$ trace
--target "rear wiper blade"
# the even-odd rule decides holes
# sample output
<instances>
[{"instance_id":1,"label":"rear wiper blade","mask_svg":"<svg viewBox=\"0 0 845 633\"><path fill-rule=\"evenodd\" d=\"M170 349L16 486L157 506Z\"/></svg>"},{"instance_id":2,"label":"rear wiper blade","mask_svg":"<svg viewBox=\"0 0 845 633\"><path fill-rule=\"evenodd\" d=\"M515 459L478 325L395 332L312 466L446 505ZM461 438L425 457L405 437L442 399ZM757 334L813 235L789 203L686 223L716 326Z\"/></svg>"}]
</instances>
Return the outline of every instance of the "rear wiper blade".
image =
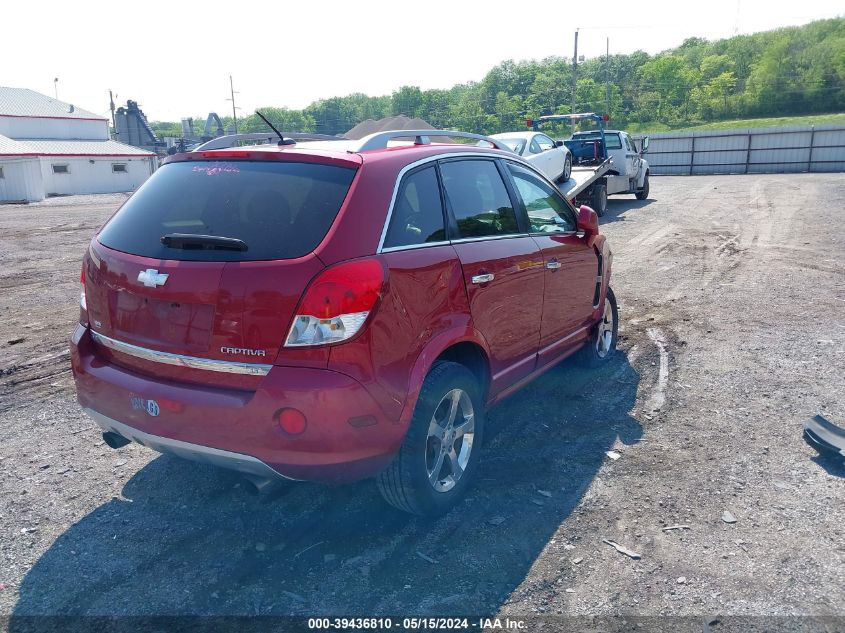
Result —
<instances>
[{"instance_id":1,"label":"rear wiper blade","mask_svg":"<svg viewBox=\"0 0 845 633\"><path fill-rule=\"evenodd\" d=\"M164 235L160 239L161 243L166 246L171 248L205 250L220 250L247 251L249 246L243 241L236 238L209 235L191 234L172 233Z\"/></svg>"}]
</instances>

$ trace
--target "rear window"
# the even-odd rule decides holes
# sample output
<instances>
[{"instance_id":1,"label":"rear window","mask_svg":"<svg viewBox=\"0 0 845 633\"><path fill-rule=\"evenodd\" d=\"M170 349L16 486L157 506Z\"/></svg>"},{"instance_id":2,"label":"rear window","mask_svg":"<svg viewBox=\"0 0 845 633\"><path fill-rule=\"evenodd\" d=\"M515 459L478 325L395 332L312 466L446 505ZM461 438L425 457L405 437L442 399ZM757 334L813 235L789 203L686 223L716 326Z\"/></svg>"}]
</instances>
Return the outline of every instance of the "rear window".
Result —
<instances>
[{"instance_id":1,"label":"rear window","mask_svg":"<svg viewBox=\"0 0 845 633\"><path fill-rule=\"evenodd\" d=\"M605 140L607 145L607 149L621 149L622 147L621 141L618 133L605 133ZM599 132L589 132L587 133L573 135L573 139L578 140L601 140L601 136Z\"/></svg>"},{"instance_id":2,"label":"rear window","mask_svg":"<svg viewBox=\"0 0 845 633\"><path fill-rule=\"evenodd\" d=\"M355 174L355 169L320 164L270 161L247 161L209 162L191 161L163 165L125 204L100 232L98 239L104 246L128 253L153 258L198 261L252 261L296 258L311 252L326 234L341 206ZM162 245L162 237L175 234L204 235L242 240L247 250L223 250L210 245L179 248Z\"/></svg>"},{"instance_id":3,"label":"rear window","mask_svg":"<svg viewBox=\"0 0 845 633\"><path fill-rule=\"evenodd\" d=\"M514 138L496 138L497 141L503 143L515 153L521 155L526 143L526 139Z\"/></svg>"}]
</instances>

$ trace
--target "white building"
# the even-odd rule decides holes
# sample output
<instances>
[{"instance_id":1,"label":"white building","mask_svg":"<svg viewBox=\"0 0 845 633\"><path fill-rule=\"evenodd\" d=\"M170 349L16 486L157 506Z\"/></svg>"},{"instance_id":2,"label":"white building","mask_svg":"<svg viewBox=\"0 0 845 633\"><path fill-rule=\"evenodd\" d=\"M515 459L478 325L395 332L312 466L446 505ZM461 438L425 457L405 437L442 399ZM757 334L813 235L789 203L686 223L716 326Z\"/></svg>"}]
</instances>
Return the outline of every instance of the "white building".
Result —
<instances>
[{"instance_id":1,"label":"white building","mask_svg":"<svg viewBox=\"0 0 845 633\"><path fill-rule=\"evenodd\" d=\"M0 87L0 201L39 201L50 195L122 192L132 191L142 184L157 168L157 158L154 153L110 140L108 119L28 89Z\"/></svg>"}]
</instances>

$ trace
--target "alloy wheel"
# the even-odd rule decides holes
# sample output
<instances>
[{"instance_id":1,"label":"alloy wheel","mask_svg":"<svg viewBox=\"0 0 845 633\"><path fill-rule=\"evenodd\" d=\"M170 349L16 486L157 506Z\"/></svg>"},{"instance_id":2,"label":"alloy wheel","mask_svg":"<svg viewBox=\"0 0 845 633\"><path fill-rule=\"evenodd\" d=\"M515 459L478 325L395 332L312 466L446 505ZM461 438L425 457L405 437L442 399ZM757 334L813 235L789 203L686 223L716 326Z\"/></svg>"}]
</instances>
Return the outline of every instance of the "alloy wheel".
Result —
<instances>
[{"instance_id":1,"label":"alloy wheel","mask_svg":"<svg viewBox=\"0 0 845 633\"><path fill-rule=\"evenodd\" d=\"M475 415L471 399L466 391L456 388L445 394L436 408L430 422L426 444L426 468L429 481L437 492L448 492L457 484L466 469L473 446L475 426Z\"/></svg>"},{"instance_id":2,"label":"alloy wheel","mask_svg":"<svg viewBox=\"0 0 845 633\"><path fill-rule=\"evenodd\" d=\"M614 319L612 306L610 300L606 297L603 316L601 321L599 322L596 343L596 349L597 353L600 358L605 358L610 351L613 339L614 325Z\"/></svg>"}]
</instances>

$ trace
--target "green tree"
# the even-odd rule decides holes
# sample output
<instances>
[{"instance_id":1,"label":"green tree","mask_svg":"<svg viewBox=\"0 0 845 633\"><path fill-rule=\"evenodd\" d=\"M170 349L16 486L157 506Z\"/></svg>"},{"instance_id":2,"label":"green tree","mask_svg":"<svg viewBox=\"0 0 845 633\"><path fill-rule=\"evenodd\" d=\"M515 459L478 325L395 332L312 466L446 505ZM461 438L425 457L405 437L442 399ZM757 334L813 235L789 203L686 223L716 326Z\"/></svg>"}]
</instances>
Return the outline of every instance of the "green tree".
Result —
<instances>
[{"instance_id":1,"label":"green tree","mask_svg":"<svg viewBox=\"0 0 845 633\"><path fill-rule=\"evenodd\" d=\"M420 88L412 86L402 86L392 96L392 108L391 113L394 115L404 115L410 117L418 117L424 114L424 103L423 94Z\"/></svg>"},{"instance_id":2,"label":"green tree","mask_svg":"<svg viewBox=\"0 0 845 633\"><path fill-rule=\"evenodd\" d=\"M257 109L281 132L313 132L315 125L314 118L300 110L292 110L287 108L269 107L261 107ZM244 133L269 131L268 125L255 114L245 117L238 120L238 131Z\"/></svg>"},{"instance_id":3,"label":"green tree","mask_svg":"<svg viewBox=\"0 0 845 633\"><path fill-rule=\"evenodd\" d=\"M689 120L689 102L690 92L696 84L698 72L687 66L683 57L675 54L665 54L657 57L647 62L640 68L641 84L650 96L641 106L647 103L656 108L651 118L645 119L661 121L671 125ZM642 113L648 117L647 110Z\"/></svg>"},{"instance_id":4,"label":"green tree","mask_svg":"<svg viewBox=\"0 0 845 633\"><path fill-rule=\"evenodd\" d=\"M713 79L713 78L726 72L733 72L736 63L728 55L710 55L703 58L700 64L700 77L701 81L707 82Z\"/></svg>"}]
</instances>

